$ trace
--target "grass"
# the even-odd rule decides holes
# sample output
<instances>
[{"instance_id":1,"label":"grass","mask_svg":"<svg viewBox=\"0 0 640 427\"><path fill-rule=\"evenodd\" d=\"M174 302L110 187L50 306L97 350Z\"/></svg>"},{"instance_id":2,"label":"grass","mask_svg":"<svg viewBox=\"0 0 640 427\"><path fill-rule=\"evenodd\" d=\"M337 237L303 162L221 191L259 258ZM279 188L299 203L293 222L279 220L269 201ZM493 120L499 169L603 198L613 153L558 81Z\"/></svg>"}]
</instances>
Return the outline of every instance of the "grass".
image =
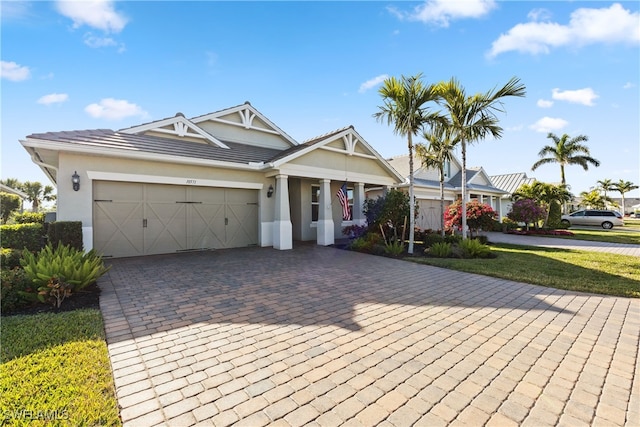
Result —
<instances>
[{"instance_id":1,"label":"grass","mask_svg":"<svg viewBox=\"0 0 640 427\"><path fill-rule=\"evenodd\" d=\"M100 310L88 309L55 314L50 313L26 316L13 316L2 319L0 339L0 360L2 364L0 371L0 412L2 416L0 423L19 426L60 425L93 425L116 426L121 425Z\"/></svg>"},{"instance_id":2,"label":"grass","mask_svg":"<svg viewBox=\"0 0 640 427\"><path fill-rule=\"evenodd\" d=\"M492 252L498 254L497 258L487 259L421 258L406 258L411 261L446 268L560 289L626 297L640 298L640 263L637 257L606 253L502 244L491 245Z\"/></svg>"},{"instance_id":3,"label":"grass","mask_svg":"<svg viewBox=\"0 0 640 427\"><path fill-rule=\"evenodd\" d=\"M640 245L640 232L626 231L622 231L625 229L616 228L609 230L604 230L595 228L593 229L578 229L570 228L569 231L575 234L572 236L564 236L560 235L546 236L549 237L571 239L616 243L633 244Z\"/></svg>"}]
</instances>

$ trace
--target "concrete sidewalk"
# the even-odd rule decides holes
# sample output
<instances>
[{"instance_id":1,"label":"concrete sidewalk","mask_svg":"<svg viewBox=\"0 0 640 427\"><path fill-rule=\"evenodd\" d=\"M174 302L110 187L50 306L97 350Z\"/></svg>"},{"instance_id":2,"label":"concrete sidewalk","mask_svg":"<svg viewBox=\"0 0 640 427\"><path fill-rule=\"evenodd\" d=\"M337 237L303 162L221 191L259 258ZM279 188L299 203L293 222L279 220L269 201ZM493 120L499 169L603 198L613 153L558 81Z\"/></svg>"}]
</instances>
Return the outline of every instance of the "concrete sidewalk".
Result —
<instances>
[{"instance_id":1,"label":"concrete sidewalk","mask_svg":"<svg viewBox=\"0 0 640 427\"><path fill-rule=\"evenodd\" d=\"M121 416L126 426L244 425L249 426L410 426L466 425L509 426L579 425L640 426L640 366L637 361L640 336L640 300L568 292L313 245L297 245L292 251L279 251L269 248L252 248L111 260L112 269L100 281L101 305Z\"/></svg>"},{"instance_id":2,"label":"concrete sidewalk","mask_svg":"<svg viewBox=\"0 0 640 427\"><path fill-rule=\"evenodd\" d=\"M640 257L640 245L623 244L617 243L598 242L581 240L556 238L550 237L523 235L509 234L497 232L487 232L486 234L490 242L520 245L538 246L543 247L606 252Z\"/></svg>"}]
</instances>

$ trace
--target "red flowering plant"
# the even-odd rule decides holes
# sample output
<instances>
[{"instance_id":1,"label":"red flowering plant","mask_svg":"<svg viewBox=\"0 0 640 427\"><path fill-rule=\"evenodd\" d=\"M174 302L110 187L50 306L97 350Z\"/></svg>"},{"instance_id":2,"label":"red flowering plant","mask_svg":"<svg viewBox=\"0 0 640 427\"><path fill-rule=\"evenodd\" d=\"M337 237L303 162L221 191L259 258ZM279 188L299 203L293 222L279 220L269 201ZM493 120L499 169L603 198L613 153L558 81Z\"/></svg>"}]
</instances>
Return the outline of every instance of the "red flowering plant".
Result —
<instances>
[{"instance_id":1,"label":"red flowering plant","mask_svg":"<svg viewBox=\"0 0 640 427\"><path fill-rule=\"evenodd\" d=\"M532 199L520 199L512 204L511 210L507 215L508 218L516 222L525 223L527 231L529 228L529 224L533 223L537 226L538 222L545 219L547 214L547 210L546 207L542 206Z\"/></svg>"},{"instance_id":2,"label":"red flowering plant","mask_svg":"<svg viewBox=\"0 0 640 427\"><path fill-rule=\"evenodd\" d=\"M474 231L477 233L481 229L489 231L492 227L497 215L496 213L489 205L480 203L476 199L466 204L467 227L468 226L472 236ZM445 213L445 228L450 229L456 228L461 231L462 223L462 205L460 201L456 201L448 207Z\"/></svg>"}]
</instances>

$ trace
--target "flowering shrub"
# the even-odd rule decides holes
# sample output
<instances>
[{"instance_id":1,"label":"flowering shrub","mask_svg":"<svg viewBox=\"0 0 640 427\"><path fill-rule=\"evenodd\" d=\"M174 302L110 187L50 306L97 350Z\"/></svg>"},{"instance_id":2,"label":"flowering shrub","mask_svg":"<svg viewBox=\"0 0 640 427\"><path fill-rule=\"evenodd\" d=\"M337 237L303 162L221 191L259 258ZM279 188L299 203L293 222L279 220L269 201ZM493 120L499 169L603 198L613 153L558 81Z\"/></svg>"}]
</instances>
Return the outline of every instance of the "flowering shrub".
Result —
<instances>
[{"instance_id":1,"label":"flowering shrub","mask_svg":"<svg viewBox=\"0 0 640 427\"><path fill-rule=\"evenodd\" d=\"M489 205L480 203L476 200L466 203L466 209L467 225L472 233L481 229L488 230L492 229L493 224L496 217L497 216L495 212ZM462 206L460 201L457 201L447 207L449 208L445 212L445 227L449 229L454 228L462 229Z\"/></svg>"},{"instance_id":2,"label":"flowering shrub","mask_svg":"<svg viewBox=\"0 0 640 427\"><path fill-rule=\"evenodd\" d=\"M547 213L546 208L540 205L532 199L522 199L513 203L510 211L506 216L513 221L525 223L528 230L529 224L533 223L535 224L546 218Z\"/></svg>"}]
</instances>

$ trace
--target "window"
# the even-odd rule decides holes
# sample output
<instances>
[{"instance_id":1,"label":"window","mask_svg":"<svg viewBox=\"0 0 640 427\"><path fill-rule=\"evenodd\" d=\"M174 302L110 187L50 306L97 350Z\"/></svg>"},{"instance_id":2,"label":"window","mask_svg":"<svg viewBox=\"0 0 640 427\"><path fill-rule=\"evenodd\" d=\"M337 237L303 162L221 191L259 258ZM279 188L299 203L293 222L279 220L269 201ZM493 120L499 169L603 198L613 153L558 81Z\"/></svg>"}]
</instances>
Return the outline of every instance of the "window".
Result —
<instances>
[{"instance_id":1,"label":"window","mask_svg":"<svg viewBox=\"0 0 640 427\"><path fill-rule=\"evenodd\" d=\"M311 206L312 218L312 222L316 222L318 221L319 211L319 203L320 187L318 186L313 185L312 187L311 185Z\"/></svg>"},{"instance_id":2,"label":"window","mask_svg":"<svg viewBox=\"0 0 640 427\"><path fill-rule=\"evenodd\" d=\"M319 218L319 206L320 186L312 185L311 188L311 208L312 222L317 222ZM354 189L347 186L347 193L349 208L350 215L353 220L353 201ZM334 194L331 195L335 198L335 202L339 205L339 202Z\"/></svg>"}]
</instances>

